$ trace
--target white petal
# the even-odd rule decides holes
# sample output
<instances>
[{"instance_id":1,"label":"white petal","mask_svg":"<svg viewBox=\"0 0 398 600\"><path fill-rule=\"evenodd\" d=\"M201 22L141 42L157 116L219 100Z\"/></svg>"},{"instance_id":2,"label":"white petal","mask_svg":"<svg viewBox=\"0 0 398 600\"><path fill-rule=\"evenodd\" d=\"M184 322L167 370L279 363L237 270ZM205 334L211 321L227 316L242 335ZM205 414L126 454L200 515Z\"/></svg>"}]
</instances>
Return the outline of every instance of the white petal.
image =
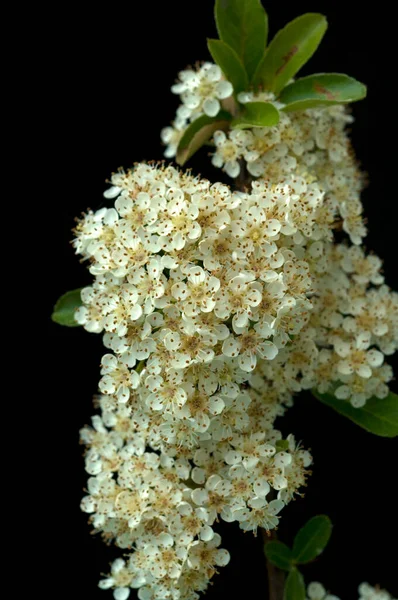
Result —
<instances>
[{"instance_id":1,"label":"white petal","mask_svg":"<svg viewBox=\"0 0 398 600\"><path fill-rule=\"evenodd\" d=\"M219 130L216 130L213 136L214 142L216 146L220 146L224 144L225 143L227 138L225 133L223 131Z\"/></svg>"},{"instance_id":2,"label":"white petal","mask_svg":"<svg viewBox=\"0 0 398 600\"><path fill-rule=\"evenodd\" d=\"M117 211L113 208L108 210L104 218L104 224L109 226L113 226L118 220L118 215Z\"/></svg>"},{"instance_id":3,"label":"white petal","mask_svg":"<svg viewBox=\"0 0 398 600\"><path fill-rule=\"evenodd\" d=\"M225 404L221 397L214 396L210 398L209 403L209 408L210 412L214 415L219 414L224 410Z\"/></svg>"},{"instance_id":4,"label":"white petal","mask_svg":"<svg viewBox=\"0 0 398 600\"><path fill-rule=\"evenodd\" d=\"M102 367L104 368L106 372L112 371L117 368L118 362L116 357L112 354L107 354L102 357L101 362Z\"/></svg>"},{"instance_id":5,"label":"white petal","mask_svg":"<svg viewBox=\"0 0 398 600\"><path fill-rule=\"evenodd\" d=\"M204 271L201 267L192 267L189 271L189 280L195 285L197 285L205 281L206 277L206 275Z\"/></svg>"},{"instance_id":6,"label":"white petal","mask_svg":"<svg viewBox=\"0 0 398 600\"><path fill-rule=\"evenodd\" d=\"M239 353L240 347L240 343L237 339L233 337L228 337L223 343L222 347L222 351L225 356L232 357L237 356Z\"/></svg>"},{"instance_id":7,"label":"white petal","mask_svg":"<svg viewBox=\"0 0 398 600\"><path fill-rule=\"evenodd\" d=\"M225 549L221 549L216 552L215 560L215 564L218 566L225 566L229 563L230 559L230 555L228 551Z\"/></svg>"},{"instance_id":8,"label":"white petal","mask_svg":"<svg viewBox=\"0 0 398 600\"><path fill-rule=\"evenodd\" d=\"M351 395L351 391L349 387L346 385L340 385L335 391L335 397L341 400L345 400L348 399Z\"/></svg>"},{"instance_id":9,"label":"white petal","mask_svg":"<svg viewBox=\"0 0 398 600\"><path fill-rule=\"evenodd\" d=\"M103 196L107 199L111 199L115 198L119 195L122 190L123 189L117 186L113 186L104 191Z\"/></svg>"},{"instance_id":10,"label":"white petal","mask_svg":"<svg viewBox=\"0 0 398 600\"><path fill-rule=\"evenodd\" d=\"M373 367L378 367L382 365L384 360L384 356L383 353L378 351L374 349L372 349L367 352L367 360L369 364Z\"/></svg>"},{"instance_id":11,"label":"white petal","mask_svg":"<svg viewBox=\"0 0 398 600\"><path fill-rule=\"evenodd\" d=\"M115 600L127 600L130 594L130 588L123 587L121 588L115 588L113 595Z\"/></svg>"},{"instance_id":12,"label":"white petal","mask_svg":"<svg viewBox=\"0 0 398 600\"><path fill-rule=\"evenodd\" d=\"M326 594L326 591L322 584L321 584L317 582L313 582L308 585L307 593L310 599L311 600L322 600Z\"/></svg>"},{"instance_id":13,"label":"white petal","mask_svg":"<svg viewBox=\"0 0 398 600\"><path fill-rule=\"evenodd\" d=\"M212 157L211 161L213 165L214 166L218 168L222 168L224 161L222 157L218 154L214 154Z\"/></svg>"},{"instance_id":14,"label":"white petal","mask_svg":"<svg viewBox=\"0 0 398 600\"><path fill-rule=\"evenodd\" d=\"M269 505L269 512L274 515L278 514L280 511L285 505L281 500L272 500Z\"/></svg>"},{"instance_id":15,"label":"white petal","mask_svg":"<svg viewBox=\"0 0 398 600\"><path fill-rule=\"evenodd\" d=\"M206 115L212 117L216 116L218 113L220 109L220 102L215 98L208 98L204 101L203 105L203 109Z\"/></svg>"},{"instance_id":16,"label":"white petal","mask_svg":"<svg viewBox=\"0 0 398 600\"><path fill-rule=\"evenodd\" d=\"M200 533L200 539L204 541L208 541L212 540L214 536L214 532L212 528L210 526L206 525L202 528L202 529Z\"/></svg>"},{"instance_id":17,"label":"white petal","mask_svg":"<svg viewBox=\"0 0 398 600\"><path fill-rule=\"evenodd\" d=\"M367 365L360 365L356 370L357 373L362 377L367 379L371 377L372 373L372 369Z\"/></svg>"},{"instance_id":18,"label":"white petal","mask_svg":"<svg viewBox=\"0 0 398 600\"><path fill-rule=\"evenodd\" d=\"M164 339L164 344L167 349L173 351L177 350L180 347L181 343L179 334L176 332L169 332Z\"/></svg>"},{"instance_id":19,"label":"white petal","mask_svg":"<svg viewBox=\"0 0 398 600\"><path fill-rule=\"evenodd\" d=\"M233 91L233 87L231 83L228 81L221 81L217 84L216 89L217 96L219 99L223 99L228 97L232 95Z\"/></svg>"},{"instance_id":20,"label":"white petal","mask_svg":"<svg viewBox=\"0 0 398 600\"><path fill-rule=\"evenodd\" d=\"M203 505L204 504L208 501L208 495L207 491L203 489L198 488L194 490L193 490L191 495L193 502L199 506Z\"/></svg>"},{"instance_id":21,"label":"white petal","mask_svg":"<svg viewBox=\"0 0 398 600\"><path fill-rule=\"evenodd\" d=\"M349 363L342 361L339 364L338 362L337 368L338 372L345 375L349 375L353 373L353 369L351 365Z\"/></svg>"},{"instance_id":22,"label":"white petal","mask_svg":"<svg viewBox=\"0 0 398 600\"><path fill-rule=\"evenodd\" d=\"M238 176L240 172L240 166L238 161L237 160L233 160L231 161L227 161L225 164L225 171L228 175L229 177L234 178Z\"/></svg>"},{"instance_id":23,"label":"white petal","mask_svg":"<svg viewBox=\"0 0 398 600\"><path fill-rule=\"evenodd\" d=\"M254 490L257 496L261 496L265 497L269 492L270 490L270 486L267 481L264 480L266 479L260 479L254 482Z\"/></svg>"},{"instance_id":24,"label":"white petal","mask_svg":"<svg viewBox=\"0 0 398 600\"><path fill-rule=\"evenodd\" d=\"M203 469L198 467L193 467L191 475L192 479L195 483L199 485L203 485L205 483L206 479L206 474L204 470ZM85 511L88 512L90 511Z\"/></svg>"},{"instance_id":25,"label":"white petal","mask_svg":"<svg viewBox=\"0 0 398 600\"><path fill-rule=\"evenodd\" d=\"M292 461L292 457L291 454L281 451L283 452L280 452L275 455L274 462L275 466L280 467L284 467L290 465Z\"/></svg>"},{"instance_id":26,"label":"white petal","mask_svg":"<svg viewBox=\"0 0 398 600\"><path fill-rule=\"evenodd\" d=\"M257 358L255 354L247 351L238 357L238 363L241 369L246 372L250 372L254 370L256 366L257 362Z\"/></svg>"},{"instance_id":27,"label":"white petal","mask_svg":"<svg viewBox=\"0 0 398 600\"><path fill-rule=\"evenodd\" d=\"M268 360L273 360L276 356L278 353L278 349L276 345L271 342L267 341L263 341L259 346L258 351L260 355L264 358Z\"/></svg>"},{"instance_id":28,"label":"white petal","mask_svg":"<svg viewBox=\"0 0 398 600\"><path fill-rule=\"evenodd\" d=\"M130 311L130 315L129 315L132 321L134 321L138 320L141 316L143 312L142 308L139 304L135 304Z\"/></svg>"},{"instance_id":29,"label":"white petal","mask_svg":"<svg viewBox=\"0 0 398 600\"><path fill-rule=\"evenodd\" d=\"M272 484L275 490L279 490L283 489L287 487L288 483L287 479L284 476L280 475L276 475L273 479L273 480Z\"/></svg>"},{"instance_id":30,"label":"white petal","mask_svg":"<svg viewBox=\"0 0 398 600\"><path fill-rule=\"evenodd\" d=\"M114 580L111 576L110 578L104 579L99 581L98 586L99 588L104 590L112 588L114 585Z\"/></svg>"}]
</instances>

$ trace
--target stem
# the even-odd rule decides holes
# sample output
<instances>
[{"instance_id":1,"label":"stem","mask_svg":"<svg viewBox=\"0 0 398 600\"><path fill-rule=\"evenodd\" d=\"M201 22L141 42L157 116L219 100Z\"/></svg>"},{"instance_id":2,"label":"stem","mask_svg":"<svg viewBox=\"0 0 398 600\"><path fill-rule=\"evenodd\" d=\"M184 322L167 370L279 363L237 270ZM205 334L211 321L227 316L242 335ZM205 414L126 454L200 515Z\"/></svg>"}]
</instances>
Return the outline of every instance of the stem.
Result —
<instances>
[{"instance_id":1,"label":"stem","mask_svg":"<svg viewBox=\"0 0 398 600\"><path fill-rule=\"evenodd\" d=\"M283 600L284 595L285 579L285 573L266 559L268 579L269 595L269 600ZM268 532L262 528L261 531L265 545L269 542L278 538L274 530Z\"/></svg>"},{"instance_id":2,"label":"stem","mask_svg":"<svg viewBox=\"0 0 398 600\"><path fill-rule=\"evenodd\" d=\"M239 161L240 165L240 172L238 176L235 181L236 188L240 191L244 192L248 190L249 187L250 189L251 178L248 172L247 173L246 165L245 161L242 159Z\"/></svg>"}]
</instances>

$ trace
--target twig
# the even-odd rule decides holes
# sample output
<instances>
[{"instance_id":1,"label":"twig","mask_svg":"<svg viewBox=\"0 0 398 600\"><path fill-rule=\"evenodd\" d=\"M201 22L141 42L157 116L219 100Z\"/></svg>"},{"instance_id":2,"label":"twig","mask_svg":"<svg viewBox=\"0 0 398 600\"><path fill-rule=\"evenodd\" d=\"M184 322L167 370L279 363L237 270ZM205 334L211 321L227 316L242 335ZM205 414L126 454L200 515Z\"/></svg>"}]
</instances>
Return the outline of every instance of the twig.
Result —
<instances>
[{"instance_id":1,"label":"twig","mask_svg":"<svg viewBox=\"0 0 398 600\"><path fill-rule=\"evenodd\" d=\"M244 192L248 190L250 188L251 178L246 168L246 164L244 160L240 159L239 161L240 165L240 172L238 176L235 181L236 188L240 191Z\"/></svg>"},{"instance_id":2,"label":"twig","mask_svg":"<svg viewBox=\"0 0 398 600\"><path fill-rule=\"evenodd\" d=\"M268 578L269 596L269 600L283 600L284 595L285 575L283 571L278 568L274 565L266 558L267 570ZM265 545L271 541L277 539L277 536L274 530L268 532L262 528L261 531Z\"/></svg>"}]
</instances>

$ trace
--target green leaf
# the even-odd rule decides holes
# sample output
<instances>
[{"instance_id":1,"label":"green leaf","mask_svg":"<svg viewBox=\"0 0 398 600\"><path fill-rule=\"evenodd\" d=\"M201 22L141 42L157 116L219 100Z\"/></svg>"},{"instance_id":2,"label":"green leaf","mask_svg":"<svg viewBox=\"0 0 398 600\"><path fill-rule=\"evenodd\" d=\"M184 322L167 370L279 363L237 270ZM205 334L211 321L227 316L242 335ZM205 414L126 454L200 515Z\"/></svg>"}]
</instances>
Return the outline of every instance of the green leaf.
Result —
<instances>
[{"instance_id":1,"label":"green leaf","mask_svg":"<svg viewBox=\"0 0 398 600\"><path fill-rule=\"evenodd\" d=\"M354 79L344 74L333 73L329 74L322 73L313 75L299 79L293 83L284 88L280 95L279 100L286 105L283 110L288 112L296 110L354 102L363 99L367 94L366 86Z\"/></svg>"},{"instance_id":2,"label":"green leaf","mask_svg":"<svg viewBox=\"0 0 398 600\"><path fill-rule=\"evenodd\" d=\"M61 296L56 303L51 317L53 321L61 325L72 327L79 326L79 324L75 321L74 316L76 309L82 306L81 293L81 288L66 292L63 296Z\"/></svg>"},{"instance_id":3,"label":"green leaf","mask_svg":"<svg viewBox=\"0 0 398 600\"><path fill-rule=\"evenodd\" d=\"M249 79L251 79L264 54L267 42L268 30L268 18L260 0L216 0L215 7L215 16L216 24L220 39L233 49L241 60L247 72Z\"/></svg>"},{"instance_id":4,"label":"green leaf","mask_svg":"<svg viewBox=\"0 0 398 600\"><path fill-rule=\"evenodd\" d=\"M271 103L261 102L251 102L243 105L244 107L242 113L231 122L231 127L237 129L242 129L254 127L263 127L276 125L279 121L279 112Z\"/></svg>"},{"instance_id":5,"label":"green leaf","mask_svg":"<svg viewBox=\"0 0 398 600\"><path fill-rule=\"evenodd\" d=\"M315 559L325 548L330 538L332 531L332 524L329 518L325 515L320 515L312 518L301 528L294 539L293 550L293 558L296 563L306 563Z\"/></svg>"},{"instance_id":6,"label":"green leaf","mask_svg":"<svg viewBox=\"0 0 398 600\"><path fill-rule=\"evenodd\" d=\"M289 81L311 57L316 50L327 28L327 20L323 15L314 13L307 13L288 23L283 29L278 32L270 44L263 59L257 69L253 81L255 86L259 86L278 94Z\"/></svg>"},{"instance_id":7,"label":"green leaf","mask_svg":"<svg viewBox=\"0 0 398 600\"><path fill-rule=\"evenodd\" d=\"M290 572L286 580L285 585L284 596L284 600L305 600L306 595L305 590L305 586L303 577L300 572L297 568L293 568Z\"/></svg>"},{"instance_id":8,"label":"green leaf","mask_svg":"<svg viewBox=\"0 0 398 600\"><path fill-rule=\"evenodd\" d=\"M202 115L190 124L186 130L179 143L177 151L176 162L182 166L207 142L216 130L224 130L228 128L231 119L231 115L225 111L221 110L216 117L210 117L206 115Z\"/></svg>"},{"instance_id":9,"label":"green leaf","mask_svg":"<svg viewBox=\"0 0 398 600\"><path fill-rule=\"evenodd\" d=\"M269 561L281 569L289 571L292 566L292 552L290 548L285 544L279 541L270 541L265 544L264 551L266 556Z\"/></svg>"},{"instance_id":10,"label":"green leaf","mask_svg":"<svg viewBox=\"0 0 398 600\"><path fill-rule=\"evenodd\" d=\"M289 444L288 440L277 440L275 444L275 447L277 451L284 451L288 449L289 448Z\"/></svg>"},{"instance_id":11,"label":"green leaf","mask_svg":"<svg viewBox=\"0 0 398 600\"><path fill-rule=\"evenodd\" d=\"M221 40L214 40L208 39L208 49L213 59L219 66L223 72L227 80L231 82L233 86L235 94L247 90L249 84L246 72L240 59L234 50Z\"/></svg>"},{"instance_id":12,"label":"green leaf","mask_svg":"<svg viewBox=\"0 0 398 600\"><path fill-rule=\"evenodd\" d=\"M315 397L323 403L332 408L358 425L367 431L379 436L393 438L398 436L398 396L391 391L386 398L380 399L373 397L367 400L365 406L358 408L353 407L349 401L337 399L333 394L321 394L313 390L312 392Z\"/></svg>"}]
</instances>

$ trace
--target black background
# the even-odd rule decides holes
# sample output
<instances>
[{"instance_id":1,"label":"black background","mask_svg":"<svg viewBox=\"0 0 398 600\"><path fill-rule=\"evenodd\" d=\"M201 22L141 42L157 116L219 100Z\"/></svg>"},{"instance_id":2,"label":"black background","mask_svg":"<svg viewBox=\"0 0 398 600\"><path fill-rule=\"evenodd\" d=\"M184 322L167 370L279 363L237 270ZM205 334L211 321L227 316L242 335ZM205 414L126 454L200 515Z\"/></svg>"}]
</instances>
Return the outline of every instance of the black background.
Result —
<instances>
[{"instance_id":1,"label":"black background","mask_svg":"<svg viewBox=\"0 0 398 600\"><path fill-rule=\"evenodd\" d=\"M54 185L45 187L46 241L47 316L56 298L66 290L89 284L91 277L75 256L69 244L74 217L89 207L95 209L103 205L104 181L114 170L140 160L162 159L159 131L172 120L179 99L168 91L180 69L199 60L207 60L206 37L216 37L212 14L213 0L178 2L109 3L94 10L61 7L52 17L54 25L39 42L50 85L43 103L49 130L48 152ZM307 581L318 580L344 600L357 599L356 588L363 579L398 593L395 548L397 534L396 469L397 447L395 441L371 436L308 397L302 395L279 426L284 434L292 433L314 452L315 462L304 500L299 499L284 509L279 530L280 538L289 544L298 528L311 516L321 513L329 514L334 524L333 537L323 556L303 570ZM86 478L78 438L79 427L89 422L102 352L101 338L78 329L60 328L44 317L48 328L46 377L51 381L43 406L46 424L42 438L46 494L54 499L45 507L47 561L46 574L53 579L51 598L61 593L72 598L111 598L110 593L96 589L100 572L107 572L108 562L118 553L90 533L79 504ZM395 77L393 61L396 56L392 19L386 4L378 3L376 11L356 8L346 3L301 1L291 5L272 2L265 3L270 19L271 36L290 19L304 12L315 11L328 15L329 29L322 45L301 74L324 71L346 72L369 85L368 99L354 106L355 122L352 135L356 152L372 182L362 197L370 229L365 246L383 257L386 279L392 287L398 288L396 264L396 221L391 216L397 201L395 153L396 129L391 77ZM207 594L207 599L266 599L266 575L260 540L240 531L236 525L220 525L224 544L233 554L229 566L222 569ZM211 169L204 151L190 163L195 172L220 179L220 171Z\"/></svg>"}]
</instances>

